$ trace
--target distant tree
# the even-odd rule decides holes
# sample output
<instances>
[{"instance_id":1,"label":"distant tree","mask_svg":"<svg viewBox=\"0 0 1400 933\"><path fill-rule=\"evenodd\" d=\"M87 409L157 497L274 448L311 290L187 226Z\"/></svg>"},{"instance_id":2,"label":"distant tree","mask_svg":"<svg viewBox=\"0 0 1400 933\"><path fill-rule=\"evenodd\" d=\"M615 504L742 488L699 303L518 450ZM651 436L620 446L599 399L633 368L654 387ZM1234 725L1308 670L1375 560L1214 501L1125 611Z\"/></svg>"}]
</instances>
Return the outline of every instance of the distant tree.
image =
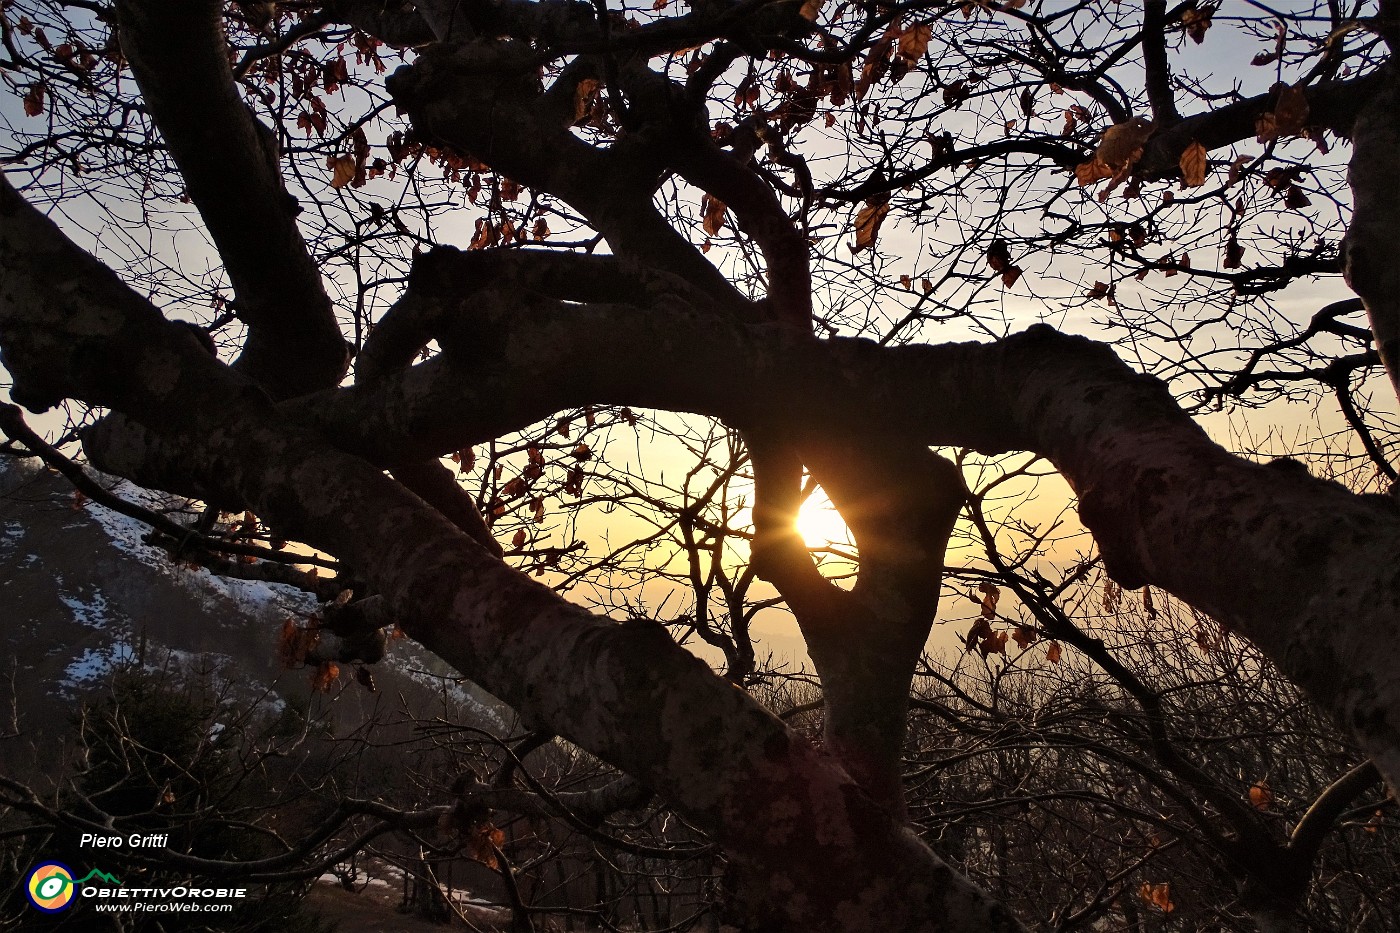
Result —
<instances>
[{"instance_id":1,"label":"distant tree","mask_svg":"<svg viewBox=\"0 0 1400 933\"><path fill-rule=\"evenodd\" d=\"M1363 380L1396 362L1399 190L1392 180L1400 91L1388 54L1400 37L1394 6L1319 2L1280 12L1251 4L1070 2L708 2L689 5L450 0L220 3L209 0L15 0L0 7L1 77L14 92L0 212L0 342L13 402L36 413L66 404L75 428L51 448L6 408L11 447L72 471L71 444L100 469L207 502L207 517L191 529L156 525L182 559L306 585L323 597L330 653L299 658L374 662L394 625L514 707L531 730L568 739L661 796L725 851L748 924L781 930L1015 930L1021 921L910 833L900 772L909 690L938 608L946 547L965 499L965 471L931 447L1039 454L1066 479L1115 585L1159 587L1245 636L1347 731L1393 787L1400 778L1400 513L1387 495L1356 494L1287 457L1265 464L1225 451L1191 418L1214 407L1330 395L1352 434L1331 472L1370 490L1394 480L1388 424ZM746 626L755 607L779 596L799 626L822 683L820 747L733 686L757 676ZM793 522L818 484L854 533L856 565L842 586L824 577ZM584 499L611 515L629 544L589 557L572 525ZM648 571L674 575L687 560L687 610L668 617ZM1299 311L1307 281L1343 276L1359 296ZM688 654L660 621L721 647L730 680ZM336 576L309 582L283 541L320 550ZM574 603L525 573L584 594Z\"/></svg>"}]
</instances>

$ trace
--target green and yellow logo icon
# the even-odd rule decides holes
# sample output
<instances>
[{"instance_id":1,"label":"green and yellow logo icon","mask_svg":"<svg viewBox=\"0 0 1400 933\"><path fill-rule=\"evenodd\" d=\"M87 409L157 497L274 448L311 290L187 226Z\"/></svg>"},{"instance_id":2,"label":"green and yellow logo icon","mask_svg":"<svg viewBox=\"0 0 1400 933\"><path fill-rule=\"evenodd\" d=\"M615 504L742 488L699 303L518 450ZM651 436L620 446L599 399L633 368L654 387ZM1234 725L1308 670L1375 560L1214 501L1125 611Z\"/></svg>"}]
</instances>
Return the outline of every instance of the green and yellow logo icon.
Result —
<instances>
[{"instance_id":1,"label":"green and yellow logo icon","mask_svg":"<svg viewBox=\"0 0 1400 933\"><path fill-rule=\"evenodd\" d=\"M93 869L83 878L75 880L71 869L61 863L47 862L34 868L29 875L26 884L26 893L32 905L37 909L53 914L70 907L79 886L96 877L109 884L116 885L122 884L116 878L97 869Z\"/></svg>"},{"instance_id":2,"label":"green and yellow logo icon","mask_svg":"<svg viewBox=\"0 0 1400 933\"><path fill-rule=\"evenodd\" d=\"M27 880L26 891L29 899L35 908L50 913L62 911L71 905L76 893L72 871L60 863L47 861L32 870Z\"/></svg>"}]
</instances>

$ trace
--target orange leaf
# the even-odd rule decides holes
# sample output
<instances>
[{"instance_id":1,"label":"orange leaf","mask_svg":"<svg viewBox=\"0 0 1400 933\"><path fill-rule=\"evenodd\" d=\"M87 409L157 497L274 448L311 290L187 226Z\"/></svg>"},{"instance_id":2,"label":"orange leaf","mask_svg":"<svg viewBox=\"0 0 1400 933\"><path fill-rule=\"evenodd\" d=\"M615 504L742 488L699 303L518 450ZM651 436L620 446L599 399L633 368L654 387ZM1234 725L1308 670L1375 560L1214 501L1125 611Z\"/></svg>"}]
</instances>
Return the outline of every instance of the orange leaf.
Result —
<instances>
[{"instance_id":1,"label":"orange leaf","mask_svg":"<svg viewBox=\"0 0 1400 933\"><path fill-rule=\"evenodd\" d=\"M984 582L979 585L979 591L984 595L981 601L980 614L985 619L994 618L999 597L999 589L995 584Z\"/></svg>"},{"instance_id":2,"label":"orange leaf","mask_svg":"<svg viewBox=\"0 0 1400 933\"><path fill-rule=\"evenodd\" d=\"M495 852L505 843L504 833L488 821L472 827L467 842L471 858L493 869L497 868L498 864Z\"/></svg>"},{"instance_id":3,"label":"orange leaf","mask_svg":"<svg viewBox=\"0 0 1400 933\"><path fill-rule=\"evenodd\" d=\"M294 619L288 618L284 621L278 644L278 653L284 665L289 667L299 663L300 659L296 657L295 651L297 643L297 637L298 627Z\"/></svg>"},{"instance_id":4,"label":"orange leaf","mask_svg":"<svg viewBox=\"0 0 1400 933\"><path fill-rule=\"evenodd\" d=\"M1166 913L1171 913L1175 906L1170 899L1170 885L1166 883L1156 884L1145 882L1140 886L1139 892L1141 900L1146 904L1157 908Z\"/></svg>"},{"instance_id":5,"label":"orange leaf","mask_svg":"<svg viewBox=\"0 0 1400 933\"><path fill-rule=\"evenodd\" d=\"M720 200L709 195L702 197L703 229L708 236L716 236L724 226L725 220L726 205Z\"/></svg>"},{"instance_id":6,"label":"orange leaf","mask_svg":"<svg viewBox=\"0 0 1400 933\"><path fill-rule=\"evenodd\" d=\"M1052 641L1047 648L1046 655L1047 660L1055 664L1060 663L1062 652L1061 644Z\"/></svg>"},{"instance_id":7,"label":"orange leaf","mask_svg":"<svg viewBox=\"0 0 1400 933\"><path fill-rule=\"evenodd\" d=\"M1200 142L1193 142L1180 156L1179 165L1181 171L1183 187L1197 187L1205 183L1208 160L1207 150Z\"/></svg>"},{"instance_id":8,"label":"orange leaf","mask_svg":"<svg viewBox=\"0 0 1400 933\"><path fill-rule=\"evenodd\" d=\"M1244 249L1239 243L1235 236L1232 233L1226 243L1224 260L1222 264L1224 268L1229 269L1241 268L1242 260Z\"/></svg>"},{"instance_id":9,"label":"orange leaf","mask_svg":"<svg viewBox=\"0 0 1400 933\"><path fill-rule=\"evenodd\" d=\"M858 100L864 97L869 88L881 80L889 68L891 52L895 41L899 34L897 18L887 29L881 39L877 41L868 53L859 78L853 91L853 96Z\"/></svg>"},{"instance_id":10,"label":"orange leaf","mask_svg":"<svg viewBox=\"0 0 1400 933\"><path fill-rule=\"evenodd\" d=\"M967 81L960 79L943 86L942 93L944 104L957 109L971 94Z\"/></svg>"},{"instance_id":11,"label":"orange leaf","mask_svg":"<svg viewBox=\"0 0 1400 933\"><path fill-rule=\"evenodd\" d=\"M1302 135L1310 110L1305 91L1302 87L1293 87L1282 83L1274 84L1273 91L1277 93L1277 98L1272 112L1261 114L1256 120L1256 132L1257 142L1266 143L1283 136L1293 136Z\"/></svg>"},{"instance_id":12,"label":"orange leaf","mask_svg":"<svg viewBox=\"0 0 1400 933\"><path fill-rule=\"evenodd\" d=\"M925 23L911 26L898 36L897 59L894 66L895 79L899 80L912 69L916 67L926 52L931 36L931 24Z\"/></svg>"},{"instance_id":13,"label":"orange leaf","mask_svg":"<svg viewBox=\"0 0 1400 933\"><path fill-rule=\"evenodd\" d=\"M477 250L486 249L496 245L500 238L500 229L487 217L476 219L475 226L475 231L472 239L469 244L468 250Z\"/></svg>"},{"instance_id":14,"label":"orange leaf","mask_svg":"<svg viewBox=\"0 0 1400 933\"><path fill-rule=\"evenodd\" d=\"M1093 159L1077 166L1075 170L1076 179L1081 187L1103 178L1119 180L1125 178L1142 154L1142 147L1154 131L1154 124L1140 117L1136 117L1110 127L1102 135Z\"/></svg>"},{"instance_id":15,"label":"orange leaf","mask_svg":"<svg viewBox=\"0 0 1400 933\"><path fill-rule=\"evenodd\" d=\"M1111 579L1105 579L1103 595L1103 610L1107 613L1116 613L1121 603L1122 595L1122 587ZM1102 283L1096 283L1096 287Z\"/></svg>"},{"instance_id":16,"label":"orange leaf","mask_svg":"<svg viewBox=\"0 0 1400 933\"><path fill-rule=\"evenodd\" d=\"M911 65L916 63L926 52L931 36L931 24L924 23L912 26L901 33L898 39L898 54L907 60Z\"/></svg>"},{"instance_id":17,"label":"orange leaf","mask_svg":"<svg viewBox=\"0 0 1400 933\"><path fill-rule=\"evenodd\" d=\"M328 160L328 165L332 170L332 178L331 183L333 188L340 189L350 184L356 176L356 161L353 156L343 155L342 156L332 157Z\"/></svg>"},{"instance_id":18,"label":"orange leaf","mask_svg":"<svg viewBox=\"0 0 1400 933\"><path fill-rule=\"evenodd\" d=\"M338 679L340 673L338 665L330 661L323 661L311 677L311 686L314 692L327 693Z\"/></svg>"},{"instance_id":19,"label":"orange leaf","mask_svg":"<svg viewBox=\"0 0 1400 933\"><path fill-rule=\"evenodd\" d=\"M1113 169L1096 159L1078 164L1075 169L1076 182L1082 187L1104 178L1111 178L1115 174Z\"/></svg>"},{"instance_id":20,"label":"orange leaf","mask_svg":"<svg viewBox=\"0 0 1400 933\"><path fill-rule=\"evenodd\" d=\"M1116 306L1116 283L1112 284L1096 280L1092 289L1086 293L1086 297L1092 300L1105 300L1111 305Z\"/></svg>"},{"instance_id":21,"label":"orange leaf","mask_svg":"<svg viewBox=\"0 0 1400 933\"><path fill-rule=\"evenodd\" d=\"M1238 183L1242 176L1243 170L1252 160L1249 156L1241 155L1236 158L1230 167L1227 183L1227 187Z\"/></svg>"},{"instance_id":22,"label":"orange leaf","mask_svg":"<svg viewBox=\"0 0 1400 933\"><path fill-rule=\"evenodd\" d=\"M858 212L855 225L856 243L848 248L855 253L874 246L878 237L879 229L885 217L890 209L887 196L867 201L866 206Z\"/></svg>"},{"instance_id":23,"label":"orange leaf","mask_svg":"<svg viewBox=\"0 0 1400 933\"><path fill-rule=\"evenodd\" d=\"M315 623L318 617L312 616L312 624L304 626L298 624L295 619L289 617L284 622L279 638L277 652L280 661L284 667L290 668L297 667L305 663L308 653L314 649L320 640L319 628Z\"/></svg>"},{"instance_id":24,"label":"orange leaf","mask_svg":"<svg viewBox=\"0 0 1400 933\"><path fill-rule=\"evenodd\" d=\"M983 639L979 647L984 658L991 654L998 654L1005 655L1005 648L1006 644L1009 639L1009 633L1005 632L999 632L988 636Z\"/></svg>"},{"instance_id":25,"label":"orange leaf","mask_svg":"<svg viewBox=\"0 0 1400 933\"><path fill-rule=\"evenodd\" d=\"M968 651L981 640L992 636L993 632L986 618L979 617L967 634L964 638L965 647Z\"/></svg>"},{"instance_id":26,"label":"orange leaf","mask_svg":"<svg viewBox=\"0 0 1400 933\"><path fill-rule=\"evenodd\" d=\"M1255 122L1256 138L1259 143L1266 143L1272 141L1278 137L1279 133L1275 116L1272 112L1266 112L1257 117Z\"/></svg>"},{"instance_id":27,"label":"orange leaf","mask_svg":"<svg viewBox=\"0 0 1400 933\"><path fill-rule=\"evenodd\" d=\"M45 99L47 88L43 81L33 84L23 97L23 108L26 115L32 117L41 115L45 108Z\"/></svg>"},{"instance_id":28,"label":"orange leaf","mask_svg":"<svg viewBox=\"0 0 1400 933\"><path fill-rule=\"evenodd\" d=\"M1136 117L1122 123L1113 125L1106 130L1101 138L1095 154L1095 159L1118 172L1130 167L1141 156L1141 148L1155 129L1152 123L1140 117Z\"/></svg>"},{"instance_id":29,"label":"orange leaf","mask_svg":"<svg viewBox=\"0 0 1400 933\"><path fill-rule=\"evenodd\" d=\"M585 78L579 82L575 90L574 115L574 124L580 124L591 114L601 83L595 79Z\"/></svg>"},{"instance_id":30,"label":"orange leaf","mask_svg":"<svg viewBox=\"0 0 1400 933\"><path fill-rule=\"evenodd\" d=\"M1252 806L1261 811L1268 811L1275 798L1266 780L1261 779L1251 786L1248 793L1249 800Z\"/></svg>"},{"instance_id":31,"label":"orange leaf","mask_svg":"<svg viewBox=\"0 0 1400 933\"><path fill-rule=\"evenodd\" d=\"M1213 15L1217 8L1215 4L1205 4L1196 9L1188 9L1182 13L1181 22L1187 33L1196 44L1202 43L1211 24Z\"/></svg>"}]
</instances>

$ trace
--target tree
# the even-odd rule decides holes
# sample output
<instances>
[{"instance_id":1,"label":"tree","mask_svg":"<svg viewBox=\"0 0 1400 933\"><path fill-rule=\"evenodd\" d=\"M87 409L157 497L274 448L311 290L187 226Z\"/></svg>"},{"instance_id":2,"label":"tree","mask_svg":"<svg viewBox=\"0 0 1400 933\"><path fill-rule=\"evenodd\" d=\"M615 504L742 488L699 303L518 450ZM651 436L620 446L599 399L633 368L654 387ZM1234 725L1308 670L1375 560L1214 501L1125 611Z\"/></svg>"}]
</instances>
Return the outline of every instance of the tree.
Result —
<instances>
[{"instance_id":1,"label":"tree","mask_svg":"<svg viewBox=\"0 0 1400 933\"><path fill-rule=\"evenodd\" d=\"M908 828L898 768L911 681L937 611L945 549L965 497L962 473L930 447L1038 453L1068 481L1112 577L1124 587L1158 586L1244 635L1352 734L1393 788L1400 777L1400 585L1391 566L1400 520L1390 497L1353 493L1289 458L1260 464L1213 443L1186 408L1329 390L1359 439L1361 471L1394 479L1363 377L1394 358L1392 152L1394 11L1326 6L1252 23L1209 3L1118 5L918 2L901 6L705 2L680 12L565 3L243 3L77 0L4 6L5 79L21 99L17 139L0 203L0 341L15 403L37 413L69 401L102 410L80 433L84 455L98 468L209 503L193 553L218 553L217 514L250 511L269 534L332 554L339 570L326 622L362 660L393 624L513 706L532 728L568 738L665 797L729 854L753 925L787 929L1018 929L1012 913L939 860ZM554 417L635 419L634 408L708 416L743 435L737 475L753 480L750 581L770 582L796 619L821 678L826 713L820 750L684 650L655 621L597 616L503 563L496 522L540 512L552 474L561 495L582 494L587 443L559 456L531 443L521 472L476 502L440 460ZM1100 308L1105 328L1171 383L1125 365L1110 347L1039 324L1009 336L993 303L1010 294ZM792 525L811 476L854 532L859 566L848 587L826 580ZM1268 37L1254 61L1275 78L1266 92L1219 91L1189 70L1189 49L1235 25ZM1362 300L1329 304L1304 324L1274 301L1293 281L1343 274ZM123 239L137 218L156 234L194 219L213 247L207 265L180 235L176 257ZM277 550L243 545L267 574L294 578ZM1330 145L1351 137L1350 210ZM6 431L28 450L47 452L9 409ZM460 230L454 209L485 195L484 215ZM746 636L710 630L742 663ZM722 549L730 525L702 536Z\"/></svg>"}]
</instances>

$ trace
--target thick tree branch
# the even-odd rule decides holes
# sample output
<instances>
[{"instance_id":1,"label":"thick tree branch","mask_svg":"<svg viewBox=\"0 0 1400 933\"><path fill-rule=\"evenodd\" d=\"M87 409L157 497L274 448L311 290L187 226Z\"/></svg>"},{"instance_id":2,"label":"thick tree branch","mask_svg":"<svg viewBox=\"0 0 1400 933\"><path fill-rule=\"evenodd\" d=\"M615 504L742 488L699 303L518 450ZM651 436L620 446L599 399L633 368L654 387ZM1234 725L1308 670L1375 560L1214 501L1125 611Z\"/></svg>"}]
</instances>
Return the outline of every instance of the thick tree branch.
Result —
<instances>
[{"instance_id":1,"label":"thick tree branch","mask_svg":"<svg viewBox=\"0 0 1400 933\"><path fill-rule=\"evenodd\" d=\"M785 213L772 188L745 163L725 153L712 139L705 111L684 89L638 62L622 70L623 85L633 101L633 113L647 125L644 131L667 162L689 182L726 204L738 219L739 229L757 244L767 264L769 301L776 319L805 332L810 329L812 309L811 292L812 285L807 237ZM755 131L759 139L774 131L761 122Z\"/></svg>"},{"instance_id":2,"label":"thick tree branch","mask_svg":"<svg viewBox=\"0 0 1400 933\"><path fill-rule=\"evenodd\" d=\"M194 526L184 526L164 515L138 505L110 492L81 466L50 445L26 424L19 407L0 403L0 432L22 443L27 450L69 480L77 491L98 504L146 524L161 537L157 542L175 554L204 563L214 561L213 552L257 558L282 565L295 563L334 567L332 562L306 555L290 555L264 547L211 537L203 534ZM295 579L299 586L306 587L305 573L281 566L277 571L258 570L230 561L227 565L241 568L243 578L273 580L286 583ZM314 589L320 597L328 599L335 595L332 581L326 580Z\"/></svg>"},{"instance_id":3,"label":"thick tree branch","mask_svg":"<svg viewBox=\"0 0 1400 933\"><path fill-rule=\"evenodd\" d=\"M1400 145L1400 73L1391 61L1383 70L1383 79L1356 120L1353 136L1353 154L1348 174L1354 204L1353 213L1343 245L1344 273L1348 284L1362 298L1369 316L1376 348L1390 378L1393 389L1400 397L1400 189L1395 180L1395 153Z\"/></svg>"},{"instance_id":4,"label":"thick tree branch","mask_svg":"<svg viewBox=\"0 0 1400 933\"><path fill-rule=\"evenodd\" d=\"M1250 139L1256 135L1256 119L1273 108L1276 95L1267 93L1207 112L1188 116L1169 128L1156 132L1146 143L1141 157L1135 166L1136 172L1147 178L1173 177L1178 172L1181 154L1194 142L1199 142L1209 151ZM1382 78L1378 71L1358 78L1312 85L1304 89L1309 106L1308 125L1349 137L1358 116L1372 96L1380 90Z\"/></svg>"},{"instance_id":5,"label":"thick tree branch","mask_svg":"<svg viewBox=\"0 0 1400 933\"><path fill-rule=\"evenodd\" d=\"M1145 0L1142 37L1146 89L1152 110L1152 121L1158 127L1164 129L1180 121L1171 84L1171 77L1166 46L1166 29L1167 21L1166 0Z\"/></svg>"},{"instance_id":6,"label":"thick tree branch","mask_svg":"<svg viewBox=\"0 0 1400 933\"><path fill-rule=\"evenodd\" d=\"M682 277L718 305L730 307L738 314L751 313L751 305L703 255L663 219L651 201L666 165L653 146L638 138L621 138L608 150L592 146L569 132L576 116L574 88L562 78L548 93L540 94L534 53L523 42L481 41L455 46L431 46L413 65L399 68L386 83L397 104L409 112L417 133L460 151L469 152L493 168L530 187L552 193L577 208L606 239L615 253Z\"/></svg>"},{"instance_id":7,"label":"thick tree branch","mask_svg":"<svg viewBox=\"0 0 1400 933\"><path fill-rule=\"evenodd\" d=\"M326 13L337 21L348 23L392 46L407 47L423 45L434 40L436 36L410 0L333 0L324 6Z\"/></svg>"},{"instance_id":8,"label":"thick tree branch","mask_svg":"<svg viewBox=\"0 0 1400 933\"><path fill-rule=\"evenodd\" d=\"M917 442L902 438L849 435L839 429L813 432L798 449L854 534L861 558L856 582L849 594L834 587L823 612L807 618L795 612L811 656L821 676L825 700L824 732L827 746L835 750L853 774L894 812L903 815L902 754L909 695L917 662L926 645L937 610L945 549L963 499L958 469Z\"/></svg>"},{"instance_id":9,"label":"thick tree branch","mask_svg":"<svg viewBox=\"0 0 1400 933\"><path fill-rule=\"evenodd\" d=\"M1360 795L1381 784L1381 776L1373 764L1367 760L1338 778L1317 797L1294 828L1290 836L1288 848L1296 857L1311 865L1327 834L1331 832L1337 819Z\"/></svg>"},{"instance_id":10,"label":"thick tree branch","mask_svg":"<svg viewBox=\"0 0 1400 933\"><path fill-rule=\"evenodd\" d=\"M331 305L295 220L299 209L281 181L277 137L257 120L237 92L222 29L221 4L213 0L122 0L117 4L123 52L130 62L147 107L184 178L187 192L206 223L234 287L238 317L248 325L248 338L236 366L277 397L288 397L338 384L345 372L349 357Z\"/></svg>"}]
</instances>

